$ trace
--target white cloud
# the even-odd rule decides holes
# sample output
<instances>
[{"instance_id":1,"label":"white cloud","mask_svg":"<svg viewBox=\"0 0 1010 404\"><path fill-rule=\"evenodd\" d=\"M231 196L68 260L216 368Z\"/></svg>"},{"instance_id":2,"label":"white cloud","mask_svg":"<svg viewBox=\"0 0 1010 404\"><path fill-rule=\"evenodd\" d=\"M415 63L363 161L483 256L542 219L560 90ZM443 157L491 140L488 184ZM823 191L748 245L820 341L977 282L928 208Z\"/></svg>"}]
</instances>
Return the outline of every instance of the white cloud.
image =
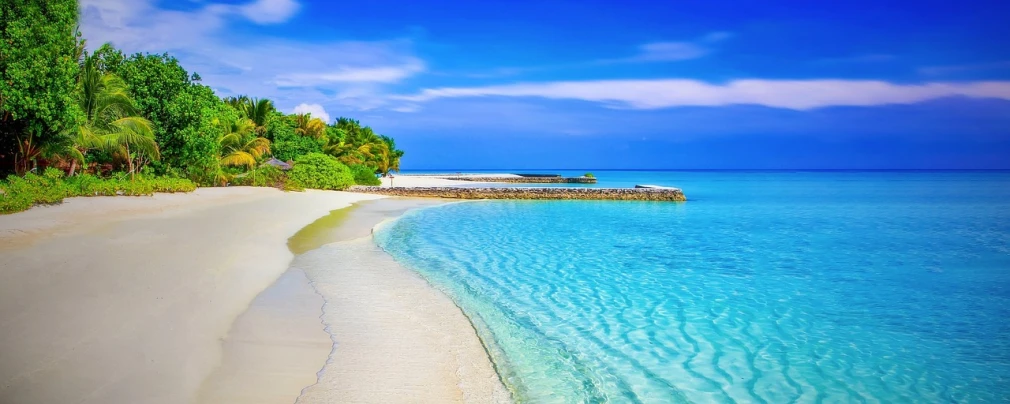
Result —
<instances>
[{"instance_id":1,"label":"white cloud","mask_svg":"<svg viewBox=\"0 0 1010 404\"><path fill-rule=\"evenodd\" d=\"M306 73L284 74L277 77L276 84L282 86L310 86L329 83L354 82L366 82L389 83L397 82L424 70L424 64L417 59L408 59L403 65L393 66L361 67L340 66L333 70L315 73Z\"/></svg>"},{"instance_id":2,"label":"white cloud","mask_svg":"<svg viewBox=\"0 0 1010 404\"><path fill-rule=\"evenodd\" d=\"M128 53L141 52L160 53L167 52L176 57L188 71L199 73L204 83L212 87L220 96L243 95L271 98L280 109L289 110L299 103L319 104L331 109L340 108L359 110L374 108L386 104L386 86L424 71L425 63L412 54L413 43L407 40L367 41L326 40L320 37L304 42L252 34L232 35L229 26L235 18L248 18L258 23L278 22L293 15L300 7L297 2L290 0L258 0L241 5L207 4L193 11L166 10L156 7L154 0L81 0L81 30L91 50L108 41Z\"/></svg>"},{"instance_id":3,"label":"white cloud","mask_svg":"<svg viewBox=\"0 0 1010 404\"><path fill-rule=\"evenodd\" d=\"M310 104L302 103L295 107L292 113L297 114L302 114L309 113L314 118L318 118L327 123L331 123L330 116L325 110L322 105L318 104Z\"/></svg>"},{"instance_id":4,"label":"white cloud","mask_svg":"<svg viewBox=\"0 0 1010 404\"><path fill-rule=\"evenodd\" d=\"M260 24L271 24L284 22L294 16L301 7L295 0L258 0L253 2L239 7L240 12L249 19Z\"/></svg>"},{"instance_id":5,"label":"white cloud","mask_svg":"<svg viewBox=\"0 0 1010 404\"><path fill-rule=\"evenodd\" d=\"M605 59L594 62L598 64L651 62L664 62L688 60L700 58L713 52L712 45L732 37L732 33L719 31L710 33L694 41L670 41L646 43L638 47L639 53L630 57L614 59Z\"/></svg>"},{"instance_id":6,"label":"white cloud","mask_svg":"<svg viewBox=\"0 0 1010 404\"><path fill-rule=\"evenodd\" d=\"M919 73L927 75L941 75L976 71L995 70L1010 70L1010 61L998 61L996 62L958 65L934 66L923 67L918 69Z\"/></svg>"},{"instance_id":7,"label":"white cloud","mask_svg":"<svg viewBox=\"0 0 1010 404\"><path fill-rule=\"evenodd\" d=\"M397 112L406 113L412 113L420 111L421 107L415 104L409 104L390 108L390 110Z\"/></svg>"},{"instance_id":8,"label":"white cloud","mask_svg":"<svg viewBox=\"0 0 1010 404\"><path fill-rule=\"evenodd\" d=\"M421 102L441 98L497 96L506 97L536 97L556 99L573 99L605 103L618 107L638 109L655 109L682 106L720 106L740 104L749 104L788 109L803 110L835 106L870 106L892 104L910 104L944 97L959 96L982 98L996 98L1010 100L1010 82L1002 81L955 83L894 84L882 81L858 80L764 80L756 79L731 81L725 84L712 84L688 79L663 79L659 80L618 80L529 83L479 87L426 89L415 95L397 97L404 101Z\"/></svg>"},{"instance_id":9,"label":"white cloud","mask_svg":"<svg viewBox=\"0 0 1010 404\"><path fill-rule=\"evenodd\" d=\"M467 73L455 74L471 78L492 78L518 75L531 72L558 70L567 70L621 64L625 64L681 61L702 58L714 52L714 45L733 36L731 32L715 31L691 41L670 41L652 42L639 45L635 54L624 57L577 61L577 62L546 65L519 67L501 67L478 73Z\"/></svg>"},{"instance_id":10,"label":"white cloud","mask_svg":"<svg viewBox=\"0 0 1010 404\"><path fill-rule=\"evenodd\" d=\"M708 49L697 44L689 42L658 42L640 45L640 54L631 58L625 59L625 61L640 61L644 62L659 61L674 61L694 59L704 56L709 53Z\"/></svg>"}]
</instances>

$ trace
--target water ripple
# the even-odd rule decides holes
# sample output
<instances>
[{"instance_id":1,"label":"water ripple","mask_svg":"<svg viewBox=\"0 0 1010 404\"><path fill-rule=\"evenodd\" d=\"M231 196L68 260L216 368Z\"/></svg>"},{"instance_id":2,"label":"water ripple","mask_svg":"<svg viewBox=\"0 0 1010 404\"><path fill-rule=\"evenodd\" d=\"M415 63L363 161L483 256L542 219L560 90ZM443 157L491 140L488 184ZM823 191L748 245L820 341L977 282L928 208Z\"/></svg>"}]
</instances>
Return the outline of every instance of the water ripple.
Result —
<instances>
[{"instance_id":1,"label":"water ripple","mask_svg":"<svg viewBox=\"0 0 1010 404\"><path fill-rule=\"evenodd\" d=\"M743 402L774 403L845 402L1004 402L1010 399L1010 328L1004 320L1010 315L1010 175L927 175L893 178L884 173L850 178L842 174L760 174L761 186L741 174L694 173L677 181L701 198L685 204L602 202L480 202L448 205L407 215L377 234L375 242L449 294L472 318L505 380L520 401L540 403L597 402Z\"/></svg>"}]
</instances>

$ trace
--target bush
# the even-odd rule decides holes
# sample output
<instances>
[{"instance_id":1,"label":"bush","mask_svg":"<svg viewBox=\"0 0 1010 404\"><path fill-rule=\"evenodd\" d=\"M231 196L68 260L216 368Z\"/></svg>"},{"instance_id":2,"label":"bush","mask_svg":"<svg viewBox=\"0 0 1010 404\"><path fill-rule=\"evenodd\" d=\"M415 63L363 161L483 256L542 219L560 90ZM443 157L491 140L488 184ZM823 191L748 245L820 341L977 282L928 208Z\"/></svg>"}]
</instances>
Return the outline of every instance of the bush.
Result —
<instances>
[{"instance_id":1,"label":"bush","mask_svg":"<svg viewBox=\"0 0 1010 404\"><path fill-rule=\"evenodd\" d=\"M352 165L350 168L354 179L354 183L358 185L375 186L381 185L381 180L378 179L373 168L363 165Z\"/></svg>"},{"instance_id":2,"label":"bush","mask_svg":"<svg viewBox=\"0 0 1010 404\"><path fill-rule=\"evenodd\" d=\"M310 153L297 158L289 175L291 180L298 185L305 188L329 190L343 190L354 185L354 179L350 169L335 158L321 153Z\"/></svg>"},{"instance_id":3,"label":"bush","mask_svg":"<svg viewBox=\"0 0 1010 404\"><path fill-rule=\"evenodd\" d=\"M292 119L284 117L282 113L277 116L268 123L267 138L271 140L271 150L273 157L283 161L290 161L307 154L312 153L322 153L322 146L326 141L322 139L317 139L296 133L295 129L295 125Z\"/></svg>"},{"instance_id":4,"label":"bush","mask_svg":"<svg viewBox=\"0 0 1010 404\"><path fill-rule=\"evenodd\" d=\"M192 192L196 187L194 183L186 179L138 175L133 181L124 173L119 173L109 178L99 178L90 174L83 174L63 179L63 172L53 168L47 168L41 176L29 173L22 177L11 175L4 181L0 181L0 213L6 214L26 210L36 205L57 204L62 202L64 198L79 196L151 195L156 192Z\"/></svg>"},{"instance_id":5,"label":"bush","mask_svg":"<svg viewBox=\"0 0 1010 404\"><path fill-rule=\"evenodd\" d=\"M284 172L277 167L270 165L264 165L241 176L236 176L231 179L230 183L234 185L245 186L272 187L284 189L288 179Z\"/></svg>"},{"instance_id":6,"label":"bush","mask_svg":"<svg viewBox=\"0 0 1010 404\"><path fill-rule=\"evenodd\" d=\"M593 173L589 172L588 172L583 175L583 176L589 178L595 178L595 175Z\"/></svg>"}]
</instances>

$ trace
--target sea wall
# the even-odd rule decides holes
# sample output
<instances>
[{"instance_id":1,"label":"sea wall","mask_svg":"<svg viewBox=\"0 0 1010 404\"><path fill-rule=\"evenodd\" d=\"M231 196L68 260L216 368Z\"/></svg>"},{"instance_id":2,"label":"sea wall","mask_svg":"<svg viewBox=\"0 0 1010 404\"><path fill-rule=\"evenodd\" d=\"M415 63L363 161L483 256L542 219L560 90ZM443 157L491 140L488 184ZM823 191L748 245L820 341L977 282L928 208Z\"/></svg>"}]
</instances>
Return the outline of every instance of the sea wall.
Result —
<instances>
[{"instance_id":1,"label":"sea wall","mask_svg":"<svg viewBox=\"0 0 1010 404\"><path fill-rule=\"evenodd\" d=\"M686 201L686 197L680 189L672 188L663 189L627 188L552 188L548 187L510 188L435 187L388 187L354 186L347 191L354 192L407 197L428 197L458 199L512 199L535 200L621 200L644 201Z\"/></svg>"},{"instance_id":2,"label":"sea wall","mask_svg":"<svg viewBox=\"0 0 1010 404\"><path fill-rule=\"evenodd\" d=\"M592 184L597 183L597 179L592 177L571 177L549 176L463 176L439 176L438 178L450 180L478 182L511 183L569 183Z\"/></svg>"}]
</instances>

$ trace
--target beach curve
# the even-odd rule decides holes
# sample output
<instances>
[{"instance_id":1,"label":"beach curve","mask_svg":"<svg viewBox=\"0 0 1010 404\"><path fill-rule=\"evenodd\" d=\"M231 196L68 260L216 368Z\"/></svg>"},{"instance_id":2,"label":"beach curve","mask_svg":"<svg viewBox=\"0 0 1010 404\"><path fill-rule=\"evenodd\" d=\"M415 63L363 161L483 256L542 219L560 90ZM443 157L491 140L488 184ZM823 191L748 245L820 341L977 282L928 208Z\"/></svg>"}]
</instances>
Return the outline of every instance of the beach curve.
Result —
<instances>
[{"instance_id":1,"label":"beach curve","mask_svg":"<svg viewBox=\"0 0 1010 404\"><path fill-rule=\"evenodd\" d=\"M60 206L40 207L0 218L0 386L0 402L163 403L193 402L199 386L221 359L221 339L254 297L282 275L292 257L284 242L304 226L331 211L375 196L331 191L284 192L268 188L230 187L198 190L190 194L157 194L152 197L114 197L70 198Z\"/></svg>"},{"instance_id":2,"label":"beach curve","mask_svg":"<svg viewBox=\"0 0 1010 404\"><path fill-rule=\"evenodd\" d=\"M297 254L286 273L255 299L246 312L241 315L224 341L224 360L202 386L199 403L291 402L308 403L343 402L442 402L503 403L512 401L470 321L448 296L442 293L415 272L400 265L371 241L372 230L397 219L405 212L454 202L429 199L388 198L357 203L315 221L289 240L289 248Z\"/></svg>"}]
</instances>

